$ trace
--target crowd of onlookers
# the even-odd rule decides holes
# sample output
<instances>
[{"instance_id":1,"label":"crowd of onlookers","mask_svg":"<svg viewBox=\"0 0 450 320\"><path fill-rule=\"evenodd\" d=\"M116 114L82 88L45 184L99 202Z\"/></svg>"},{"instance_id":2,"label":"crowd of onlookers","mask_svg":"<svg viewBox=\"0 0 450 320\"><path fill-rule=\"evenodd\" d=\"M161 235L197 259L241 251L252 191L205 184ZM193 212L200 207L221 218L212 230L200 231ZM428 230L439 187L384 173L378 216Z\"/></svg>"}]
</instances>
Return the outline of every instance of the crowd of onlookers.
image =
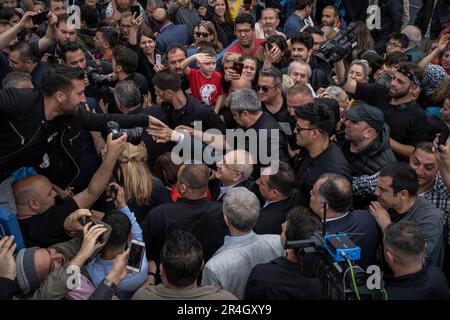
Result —
<instances>
[{"instance_id":1,"label":"crowd of onlookers","mask_svg":"<svg viewBox=\"0 0 450 320\"><path fill-rule=\"evenodd\" d=\"M409 0L351 1L315 0L110 0L72 0L0 0L0 299L57 299L88 300L131 299L148 300L171 299L298 299L311 300L335 298L326 293L323 278L297 267L313 263L291 241L307 240L324 230L329 234L345 233L362 253L341 276L349 286L353 270L364 273L372 265L381 267L384 286L377 294L384 299L449 299L450 272L450 6L446 0L424 1L415 19L411 19ZM381 25L374 29L366 22L368 5L378 5ZM130 261L136 258L132 242L146 247L131 272Z\"/></svg>"}]
</instances>

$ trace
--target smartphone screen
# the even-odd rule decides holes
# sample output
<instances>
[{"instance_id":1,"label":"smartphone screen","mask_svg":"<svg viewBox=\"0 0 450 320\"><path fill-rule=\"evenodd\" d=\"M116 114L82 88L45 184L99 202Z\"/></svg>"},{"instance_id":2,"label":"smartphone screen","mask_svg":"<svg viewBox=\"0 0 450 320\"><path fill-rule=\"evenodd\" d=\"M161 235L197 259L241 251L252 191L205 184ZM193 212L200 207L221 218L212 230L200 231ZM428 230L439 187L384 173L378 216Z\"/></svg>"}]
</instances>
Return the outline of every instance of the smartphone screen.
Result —
<instances>
[{"instance_id":1,"label":"smartphone screen","mask_svg":"<svg viewBox=\"0 0 450 320\"><path fill-rule=\"evenodd\" d=\"M32 16L32 19L33 25L39 25L48 20L48 18L47 16L49 12L49 10L45 10L47 11L43 11L34 16Z\"/></svg>"},{"instance_id":2,"label":"smartphone screen","mask_svg":"<svg viewBox=\"0 0 450 320\"><path fill-rule=\"evenodd\" d=\"M264 47L266 50L270 51L273 47L272 43L266 41L265 43L264 41Z\"/></svg>"},{"instance_id":3,"label":"smartphone screen","mask_svg":"<svg viewBox=\"0 0 450 320\"><path fill-rule=\"evenodd\" d=\"M450 134L450 128L449 130L447 126L446 130L445 128L441 134L440 133L438 145L445 145Z\"/></svg>"},{"instance_id":4,"label":"smartphone screen","mask_svg":"<svg viewBox=\"0 0 450 320\"><path fill-rule=\"evenodd\" d=\"M156 54L155 56L155 60L156 64L162 64L161 62L162 58L161 60L161 55L160 54Z\"/></svg>"},{"instance_id":5,"label":"smartphone screen","mask_svg":"<svg viewBox=\"0 0 450 320\"><path fill-rule=\"evenodd\" d=\"M138 17L140 14L140 9L139 5L133 5L135 6L131 6L131 14L136 17Z\"/></svg>"},{"instance_id":6,"label":"smartphone screen","mask_svg":"<svg viewBox=\"0 0 450 320\"><path fill-rule=\"evenodd\" d=\"M130 251L127 264L127 269L128 269L135 272L139 272L141 267L142 258L144 253L145 243L137 240L132 240L131 245Z\"/></svg>"},{"instance_id":7,"label":"smartphone screen","mask_svg":"<svg viewBox=\"0 0 450 320\"><path fill-rule=\"evenodd\" d=\"M242 73L244 65L243 63L238 61L234 61L233 63L233 67L232 68L238 75L242 75Z\"/></svg>"}]
</instances>

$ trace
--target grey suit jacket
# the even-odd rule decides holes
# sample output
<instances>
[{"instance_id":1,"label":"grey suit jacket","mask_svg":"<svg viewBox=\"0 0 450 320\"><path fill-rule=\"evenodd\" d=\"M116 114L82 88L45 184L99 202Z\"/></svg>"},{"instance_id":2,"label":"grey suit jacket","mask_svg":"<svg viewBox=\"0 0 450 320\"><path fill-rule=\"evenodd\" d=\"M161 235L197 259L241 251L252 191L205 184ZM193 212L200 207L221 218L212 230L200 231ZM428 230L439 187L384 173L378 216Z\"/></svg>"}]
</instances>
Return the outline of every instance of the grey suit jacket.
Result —
<instances>
[{"instance_id":1,"label":"grey suit jacket","mask_svg":"<svg viewBox=\"0 0 450 320\"><path fill-rule=\"evenodd\" d=\"M203 270L201 286L212 285L217 286L233 294L239 299L243 299L246 285L248 278L253 267L258 264L266 263L278 257L285 255L285 251L281 244L279 235L259 235L252 233L250 237L240 242L224 245L220 248L206 264Z\"/></svg>"}]
</instances>

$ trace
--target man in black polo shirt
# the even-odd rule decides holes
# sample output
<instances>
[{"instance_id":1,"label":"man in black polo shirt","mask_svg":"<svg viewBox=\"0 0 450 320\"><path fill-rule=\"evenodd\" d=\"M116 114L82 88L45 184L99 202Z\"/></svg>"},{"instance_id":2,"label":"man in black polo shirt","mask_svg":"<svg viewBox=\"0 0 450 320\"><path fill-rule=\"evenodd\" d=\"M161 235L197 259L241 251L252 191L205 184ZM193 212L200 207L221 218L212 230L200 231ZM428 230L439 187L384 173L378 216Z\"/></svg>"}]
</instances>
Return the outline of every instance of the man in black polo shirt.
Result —
<instances>
[{"instance_id":1,"label":"man in black polo shirt","mask_svg":"<svg viewBox=\"0 0 450 320\"><path fill-rule=\"evenodd\" d=\"M387 294L388 300L449 300L449 290L446 279L442 271L438 267L430 265L423 266L426 243L420 227L415 223L407 221L403 221L390 225L386 228L384 236L384 255L386 261L394 275L387 275L383 277Z\"/></svg>"},{"instance_id":2,"label":"man in black polo shirt","mask_svg":"<svg viewBox=\"0 0 450 320\"><path fill-rule=\"evenodd\" d=\"M380 108L384 112L385 120L391 129L390 138L390 142L392 149L396 154L399 159L408 159L414 150L414 146L418 143L426 140L426 133L427 121L425 113L419 105L415 101L419 95L420 91L420 83L422 76L422 71L417 65L407 62L403 62L399 67L395 73L392 81L390 90L379 84L366 84L358 83L354 80L348 78L344 89L349 93L354 94L355 98L359 100L363 100L369 104Z\"/></svg>"},{"instance_id":3,"label":"man in black polo shirt","mask_svg":"<svg viewBox=\"0 0 450 320\"><path fill-rule=\"evenodd\" d=\"M310 192L314 184L322 174L330 172L340 174L351 180L351 175L348 163L341 151L334 143L330 142L329 136L335 130L335 114L329 109L317 103L312 103L295 109L297 120L295 131L297 143L303 149L298 158L296 177L296 187L300 192L300 205L309 206L310 196Z\"/></svg>"}]
</instances>

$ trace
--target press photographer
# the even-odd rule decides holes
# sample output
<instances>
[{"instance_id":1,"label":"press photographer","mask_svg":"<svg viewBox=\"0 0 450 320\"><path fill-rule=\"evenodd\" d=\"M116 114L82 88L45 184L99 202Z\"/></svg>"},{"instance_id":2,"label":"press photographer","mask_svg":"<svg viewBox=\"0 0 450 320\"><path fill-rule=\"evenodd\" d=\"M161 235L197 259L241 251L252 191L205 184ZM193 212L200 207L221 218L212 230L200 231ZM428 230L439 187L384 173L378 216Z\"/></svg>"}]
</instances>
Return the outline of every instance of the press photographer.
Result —
<instances>
[{"instance_id":1,"label":"press photographer","mask_svg":"<svg viewBox=\"0 0 450 320\"><path fill-rule=\"evenodd\" d=\"M113 78L109 75L112 73L112 65L110 62L91 59L87 59L87 55L81 46L74 42L70 42L62 47L62 55L64 63L73 68L81 68L85 73L85 95L88 97L92 97L98 101L107 97L109 93L109 81Z\"/></svg>"}]
</instances>

